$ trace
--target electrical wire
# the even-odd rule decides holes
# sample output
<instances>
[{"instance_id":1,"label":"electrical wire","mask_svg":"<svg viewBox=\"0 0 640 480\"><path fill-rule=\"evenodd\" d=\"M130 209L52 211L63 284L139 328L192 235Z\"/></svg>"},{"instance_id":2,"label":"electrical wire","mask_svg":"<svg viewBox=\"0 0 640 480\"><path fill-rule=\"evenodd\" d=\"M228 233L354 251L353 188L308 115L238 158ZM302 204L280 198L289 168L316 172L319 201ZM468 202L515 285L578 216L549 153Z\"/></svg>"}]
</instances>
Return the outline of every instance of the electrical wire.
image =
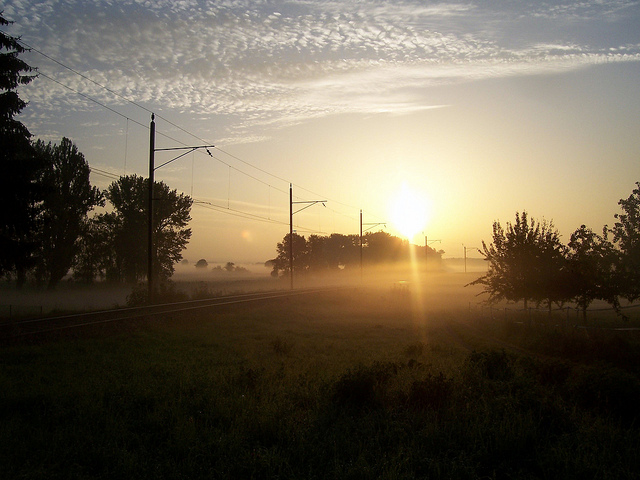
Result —
<instances>
[{"instance_id":1,"label":"electrical wire","mask_svg":"<svg viewBox=\"0 0 640 480\"><path fill-rule=\"evenodd\" d=\"M18 39L19 43L29 50L35 52L54 63L132 105L150 114L155 112L146 107L81 73L22 40ZM148 130L148 126L129 117L99 101L57 80L37 69L38 74L119 116L136 124ZM323 196L300 185L296 184L257 166L215 145L215 149L241 163L262 173L280 181L294 185L299 189L316 196ZM213 159L250 178L284 194L289 193L245 172L215 156L209 154ZM213 143L204 139L156 113L156 117L186 134L205 143ZM326 197L328 201L348 208L358 210L358 207ZM162 132L156 132L160 135L178 144L185 145L184 143ZM334 213L356 221L354 217L331 208L327 208ZM97 174L107 176L112 174L102 172L94 168Z\"/></svg>"}]
</instances>

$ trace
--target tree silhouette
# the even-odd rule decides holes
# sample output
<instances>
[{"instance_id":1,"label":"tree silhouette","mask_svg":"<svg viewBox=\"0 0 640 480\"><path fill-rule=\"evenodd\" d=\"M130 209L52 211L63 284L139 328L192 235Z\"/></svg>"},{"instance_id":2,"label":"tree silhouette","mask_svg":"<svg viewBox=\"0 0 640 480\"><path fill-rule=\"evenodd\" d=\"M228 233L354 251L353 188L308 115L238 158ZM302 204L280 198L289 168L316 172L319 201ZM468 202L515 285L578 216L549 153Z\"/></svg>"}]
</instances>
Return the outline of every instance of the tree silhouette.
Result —
<instances>
[{"instance_id":1,"label":"tree silhouette","mask_svg":"<svg viewBox=\"0 0 640 480\"><path fill-rule=\"evenodd\" d=\"M97 278L111 282L121 281L121 276L117 266L118 262L113 239L113 235L118 229L119 221L114 213L104 213L94 216L86 221L79 243L79 248L73 268L73 278L86 283L91 283Z\"/></svg>"},{"instance_id":2,"label":"tree silhouette","mask_svg":"<svg viewBox=\"0 0 640 480\"><path fill-rule=\"evenodd\" d=\"M587 321L587 309L594 299L599 299L607 301L619 312L618 294L619 290L615 269L617 254L614 250L613 245L608 241L606 227L602 236L595 233L584 224L571 235L569 244L567 285L571 296L582 311L584 321Z\"/></svg>"},{"instance_id":3,"label":"tree silhouette","mask_svg":"<svg viewBox=\"0 0 640 480\"><path fill-rule=\"evenodd\" d=\"M493 242L488 246L483 240L481 252L489 263L487 274L470 283L470 285L484 285L484 293L488 293L490 303L501 300L514 301L523 301L525 310L530 299L538 303L545 299L550 302L556 300L554 290L556 283L554 276L561 268L564 249L559 239L559 235L552 223L529 221L527 212L517 213L514 225L508 222L505 230L497 220L493 225Z\"/></svg>"},{"instance_id":4,"label":"tree silhouette","mask_svg":"<svg viewBox=\"0 0 640 480\"><path fill-rule=\"evenodd\" d=\"M307 255L308 251L307 242L304 236L293 233L293 255L294 259L293 268L296 273L303 272L308 270ZM282 242L278 243L276 248L277 252L277 257L273 261L273 272L282 272L286 275L290 270L290 255L289 257L290 234L286 234Z\"/></svg>"},{"instance_id":5,"label":"tree silhouette","mask_svg":"<svg viewBox=\"0 0 640 480\"><path fill-rule=\"evenodd\" d=\"M405 261L409 259L409 245L408 241L402 239L391 235L382 231L377 232L368 232L363 236L364 260L367 263L375 263L390 262Z\"/></svg>"},{"instance_id":6,"label":"tree silhouette","mask_svg":"<svg viewBox=\"0 0 640 480\"><path fill-rule=\"evenodd\" d=\"M104 205L103 196L97 188L91 186L89 180L90 168L84 157L68 138L63 138L60 144L45 143L39 139L34 145L36 154L42 158L45 165L40 180L43 190L42 216L38 233L39 249L37 275L48 279L48 288L52 290L69 270L79 249L79 240L85 226L88 212L98 205Z\"/></svg>"},{"instance_id":7,"label":"tree silhouette","mask_svg":"<svg viewBox=\"0 0 640 480\"><path fill-rule=\"evenodd\" d=\"M303 236L294 234L294 267L297 272L328 272L352 268L360 266L360 235L352 235L332 234L328 236L310 235L308 240ZM363 239L363 257L365 262L371 264L379 263L405 261L410 259L410 246L408 242L385 232L366 233ZM277 244L278 257L266 263L273 267L272 275L276 276L278 272L289 273L289 235L286 235L281 243ZM428 253L440 261L443 251L437 252L429 247ZM425 258L424 247L420 247L422 251L421 260Z\"/></svg>"},{"instance_id":8,"label":"tree silhouette","mask_svg":"<svg viewBox=\"0 0 640 480\"><path fill-rule=\"evenodd\" d=\"M83 262L79 269L89 272L94 268L100 268L98 275L111 280L133 283L145 278L147 274L147 262L148 182L145 178L135 175L121 177L110 185L105 192L105 196L113 208L113 212L100 215L93 222L94 244L88 243L89 250L81 255ZM188 196L171 189L162 182L155 182L154 187L154 196L153 227L154 235L156 271L160 280L168 279L174 273L174 265L182 259L182 253L191 235L191 229L186 227L191 219L190 214L192 199ZM103 245L102 241L104 237L99 233L104 230L108 231L108 245ZM95 246L102 249L96 251Z\"/></svg>"},{"instance_id":9,"label":"tree silhouette","mask_svg":"<svg viewBox=\"0 0 640 480\"><path fill-rule=\"evenodd\" d=\"M35 236L37 225L41 195L37 180L39 172L42 167L34 153L30 142L31 134L23 124L14 118L25 108L26 103L20 99L16 90L19 85L25 85L31 82L35 76L28 74L34 70L18 57L26 51L18 42L17 38L9 36L0 30L0 168L3 172L0 176L0 260L0 274L8 274L15 273L18 288L24 284L27 270L35 264L34 253L37 247ZM13 23L6 20L0 11L0 27Z\"/></svg>"},{"instance_id":10,"label":"tree silhouette","mask_svg":"<svg viewBox=\"0 0 640 480\"><path fill-rule=\"evenodd\" d=\"M618 274L621 296L635 302L640 296L640 182L636 182L636 186L629 197L618 202L624 213L615 214L614 216L617 220L612 229L614 243L619 248L621 255Z\"/></svg>"},{"instance_id":11,"label":"tree silhouette","mask_svg":"<svg viewBox=\"0 0 640 480\"><path fill-rule=\"evenodd\" d=\"M207 268L208 266L208 262L205 260L207 259L201 259L197 261L195 265L196 268Z\"/></svg>"}]
</instances>

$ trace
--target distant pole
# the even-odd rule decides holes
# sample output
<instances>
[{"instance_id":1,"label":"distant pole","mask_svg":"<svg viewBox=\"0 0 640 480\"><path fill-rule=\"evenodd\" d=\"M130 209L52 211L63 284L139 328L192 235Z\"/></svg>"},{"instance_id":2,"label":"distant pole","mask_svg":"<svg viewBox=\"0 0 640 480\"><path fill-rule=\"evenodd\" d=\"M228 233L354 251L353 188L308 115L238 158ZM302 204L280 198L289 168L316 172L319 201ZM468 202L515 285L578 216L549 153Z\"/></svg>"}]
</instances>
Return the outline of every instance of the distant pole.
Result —
<instances>
[{"instance_id":1,"label":"distant pole","mask_svg":"<svg viewBox=\"0 0 640 480\"><path fill-rule=\"evenodd\" d=\"M360 252L361 282L363 281L363 217L362 208L360 211Z\"/></svg>"},{"instance_id":2,"label":"distant pole","mask_svg":"<svg viewBox=\"0 0 640 480\"><path fill-rule=\"evenodd\" d=\"M153 234L153 200L155 160L154 158L155 150L155 116L152 112L150 127L150 142L149 165L149 180L148 191L149 195L148 202L148 299L149 303L153 302L154 287L153 284L153 259L154 255Z\"/></svg>"},{"instance_id":3,"label":"distant pole","mask_svg":"<svg viewBox=\"0 0 640 480\"><path fill-rule=\"evenodd\" d=\"M466 247L463 243L464 255L464 273L467 273L467 251L472 250L480 251L480 249L476 247Z\"/></svg>"},{"instance_id":4,"label":"distant pole","mask_svg":"<svg viewBox=\"0 0 640 480\"><path fill-rule=\"evenodd\" d=\"M290 227L289 250L289 254L290 276L290 287L292 291L294 287L293 272L293 203L292 188L292 184L290 184Z\"/></svg>"},{"instance_id":5,"label":"distant pole","mask_svg":"<svg viewBox=\"0 0 640 480\"><path fill-rule=\"evenodd\" d=\"M467 273L467 247L465 246L463 246L464 254L464 273Z\"/></svg>"},{"instance_id":6,"label":"distant pole","mask_svg":"<svg viewBox=\"0 0 640 480\"><path fill-rule=\"evenodd\" d=\"M427 269L428 257L428 239L426 233L425 235L425 270Z\"/></svg>"}]
</instances>

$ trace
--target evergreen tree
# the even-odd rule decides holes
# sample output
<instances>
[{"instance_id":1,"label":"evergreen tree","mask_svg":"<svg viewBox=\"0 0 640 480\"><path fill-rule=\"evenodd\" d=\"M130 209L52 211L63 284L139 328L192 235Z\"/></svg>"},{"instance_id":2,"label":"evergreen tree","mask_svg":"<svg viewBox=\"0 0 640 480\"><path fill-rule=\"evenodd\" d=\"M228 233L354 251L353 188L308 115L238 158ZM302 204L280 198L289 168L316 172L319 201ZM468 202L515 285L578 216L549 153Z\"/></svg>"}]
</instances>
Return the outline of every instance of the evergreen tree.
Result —
<instances>
[{"instance_id":1,"label":"evergreen tree","mask_svg":"<svg viewBox=\"0 0 640 480\"><path fill-rule=\"evenodd\" d=\"M4 206L0 210L0 274L6 275L15 274L18 288L24 283L27 271L35 264L34 253L37 247L35 236L38 220L41 195L37 180L42 165L34 154L30 140L31 134L23 124L14 118L25 108L26 103L18 97L17 87L30 83L35 76L29 74L34 70L18 56L26 51L15 38L0 31L0 168L2 172L0 179L0 204ZM0 26L11 24L0 13Z\"/></svg>"}]
</instances>

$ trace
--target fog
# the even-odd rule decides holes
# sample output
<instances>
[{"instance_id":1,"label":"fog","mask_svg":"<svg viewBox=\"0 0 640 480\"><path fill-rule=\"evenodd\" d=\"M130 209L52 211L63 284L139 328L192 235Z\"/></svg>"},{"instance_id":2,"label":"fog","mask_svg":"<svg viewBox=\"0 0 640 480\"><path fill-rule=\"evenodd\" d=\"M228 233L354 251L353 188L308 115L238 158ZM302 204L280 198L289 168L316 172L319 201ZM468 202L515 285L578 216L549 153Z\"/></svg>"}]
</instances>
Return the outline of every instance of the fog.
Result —
<instances>
[{"instance_id":1,"label":"fog","mask_svg":"<svg viewBox=\"0 0 640 480\"><path fill-rule=\"evenodd\" d=\"M464 287L481 275L483 263L467 261L467 274L464 273L463 259L446 260L437 270L435 264L413 268L411 264L391 264L361 269L343 270L326 274L308 273L294 275L294 289L335 287L340 288L370 288L402 295L406 294L416 303L416 309L432 309L468 308L470 302L477 303L483 299L476 296L480 291L480 287ZM20 316L106 309L127 306L127 296L131 293L133 285L113 285L102 282L86 285L67 280L60 283L56 290L50 291L28 287L18 290L6 284L0 286L0 313L2 317L15 316ZM270 268L261 263L245 264L235 264L233 272L225 269L226 264L210 263L206 268L196 268L194 263L177 265L171 281L176 290L184 293L191 298L290 289L291 281L288 275L273 278Z\"/></svg>"}]
</instances>

